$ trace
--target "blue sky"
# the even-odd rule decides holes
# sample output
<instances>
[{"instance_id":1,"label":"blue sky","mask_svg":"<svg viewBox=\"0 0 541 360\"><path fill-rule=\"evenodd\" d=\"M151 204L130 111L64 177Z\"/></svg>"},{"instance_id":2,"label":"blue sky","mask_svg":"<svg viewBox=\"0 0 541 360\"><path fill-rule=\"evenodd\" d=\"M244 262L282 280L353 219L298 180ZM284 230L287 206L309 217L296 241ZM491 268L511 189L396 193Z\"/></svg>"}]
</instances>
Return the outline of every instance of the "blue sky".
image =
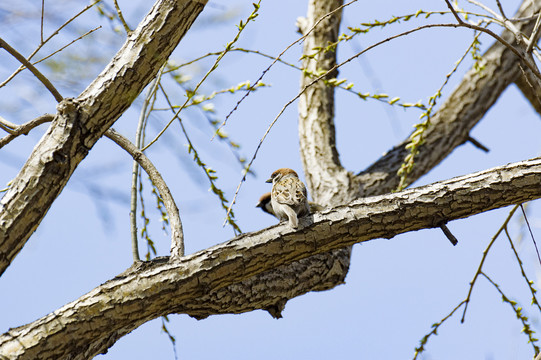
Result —
<instances>
[{"instance_id":1,"label":"blue sky","mask_svg":"<svg viewBox=\"0 0 541 360\"><path fill-rule=\"evenodd\" d=\"M509 207L447 224L460 242L453 248L440 230L424 230L401 235L389 240L377 239L354 247L351 268L345 284L330 291L309 294L289 301L281 319L275 320L262 310L240 315L221 315L198 321L183 315L171 315L168 329L177 339L176 349L181 359L239 359L358 358L367 359L412 358L415 347L433 324L449 313L465 297L485 247L507 216ZM26 324L75 299L131 266L128 206L131 165L130 157L107 139L101 139L85 159L40 226L0 280L0 331ZM428 101L472 41L472 32L460 29L422 31L384 45L340 69L340 77L353 82L357 91L386 93L409 102ZM493 287L481 278L475 287L465 323L460 325L461 312L450 319L428 343L423 359L514 359L532 357L532 350L514 314ZM422 185L460 175L539 156L541 121L514 85L510 86L471 134L491 150L486 154L466 143L413 186ZM147 152L168 183L180 209L188 254L228 240L234 235L230 228L222 228L224 213L217 200L208 190L208 183L192 161L175 123L164 138ZM408 135L421 112L391 108L376 101L363 101L348 93L337 91L336 110L337 139L341 162L351 172L359 172ZM276 223L274 219L254 207L260 195L269 190L268 175L277 168L290 167L303 173L298 151L296 102L286 110L265 141L254 163L255 177L249 177L240 192L234 212L243 231L258 230ZM242 146L240 152L249 159L266 129L285 103L298 93L300 72L277 64L263 81L271 86L252 93L230 119L224 130ZM211 2L172 56L179 63L224 47L236 34L235 24L252 12L251 2ZM276 55L297 38L295 19L306 14L306 2L262 1L259 18L243 34L238 46ZM220 185L230 200L241 178L241 170L226 146L215 140L205 117L195 110L185 114L185 123L204 160L218 173ZM45 112L55 112L54 101L31 76L24 74L10 87L0 88L0 115L20 124ZM488 257L485 269L509 297L519 301L537 331L540 315L530 305L530 297L506 238L500 237ZM158 320L147 323L119 341L101 359L174 359L173 349ZM91 11L70 29L75 32L104 25L92 38L91 52L81 42L74 52L89 80L98 73L122 43L122 35L111 35L109 22ZM206 93L256 79L271 61L251 54L233 53L225 57L218 71L201 90ZM446 10L444 1L374 2L359 1L345 10L345 26L425 10ZM44 126L0 150L0 184L8 183L44 132ZM412 22L373 31L339 47L338 54L342 60L376 41L422 24ZM34 43L20 41L39 37L39 26L24 26L6 21L0 24L0 36L29 53ZM160 255L168 254L169 237L163 233L150 195L145 206L152 217L150 230ZM537 281L540 267L530 239L526 236L517 245L530 279ZM114 128L133 139L141 101L137 101ZM76 96L90 81L71 82L69 76L55 75L51 78L65 96ZM128 0L119 2L129 23L134 24L147 12L146 5L131 5ZM231 110L241 95L223 96L215 101L217 116L222 118ZM531 226L538 239L541 225L539 202L527 206ZM470 58L459 69L443 92L444 97L455 87L471 64ZM16 65L5 53L0 53L0 73L3 80ZM297 65L303 48L296 44L283 58ZM196 83L211 63L210 59L191 69ZM67 16L87 4L82 2L60 3ZM155 133L168 120L166 116L155 116L148 132ZM517 215L509 226L514 239L524 232ZM506 14L515 13L518 1L504 1ZM494 41L486 37L481 39L483 51ZM213 19L231 14L230 20L217 23ZM170 92L180 101L183 94L177 89ZM452 23L451 16L434 19Z\"/></svg>"}]
</instances>

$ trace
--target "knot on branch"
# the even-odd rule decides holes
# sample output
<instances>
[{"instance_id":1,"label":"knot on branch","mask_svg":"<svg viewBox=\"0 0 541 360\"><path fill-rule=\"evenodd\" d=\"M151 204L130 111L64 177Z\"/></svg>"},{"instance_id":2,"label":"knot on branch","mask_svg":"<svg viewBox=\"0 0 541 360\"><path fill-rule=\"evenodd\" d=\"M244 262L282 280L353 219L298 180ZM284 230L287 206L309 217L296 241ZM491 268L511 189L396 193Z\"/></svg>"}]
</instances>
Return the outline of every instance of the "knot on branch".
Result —
<instances>
[{"instance_id":1,"label":"knot on branch","mask_svg":"<svg viewBox=\"0 0 541 360\"><path fill-rule=\"evenodd\" d=\"M74 98L64 98L63 100L58 103L57 108L59 115L69 116L77 111L78 106Z\"/></svg>"}]
</instances>

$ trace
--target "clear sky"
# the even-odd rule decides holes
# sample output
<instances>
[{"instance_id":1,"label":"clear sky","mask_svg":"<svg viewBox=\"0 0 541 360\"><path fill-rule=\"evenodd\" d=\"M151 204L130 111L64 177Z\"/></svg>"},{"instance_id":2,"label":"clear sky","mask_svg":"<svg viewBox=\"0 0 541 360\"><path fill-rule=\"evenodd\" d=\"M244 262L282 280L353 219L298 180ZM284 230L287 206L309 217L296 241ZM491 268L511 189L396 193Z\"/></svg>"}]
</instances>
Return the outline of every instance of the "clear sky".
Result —
<instances>
[{"instance_id":1,"label":"clear sky","mask_svg":"<svg viewBox=\"0 0 541 360\"><path fill-rule=\"evenodd\" d=\"M465 297L486 246L511 211L505 208L447 224L460 243L453 248L440 230L424 230L401 235L389 240L378 239L355 246L346 284L327 292L313 293L289 301L280 321L261 310L239 315L221 315L198 321L185 315L171 315L168 325L180 359L298 359L307 358L410 359L421 338ZM104 138L92 149L33 236L0 279L0 332L36 320L93 289L130 266L129 197L131 162L127 154ZM340 76L354 83L357 91L388 94L408 102L428 102L473 39L472 33L463 29L428 30L383 45L340 69ZM511 308L487 281L480 279L474 290L464 325L460 323L461 311L449 320L429 342L423 359L528 359L534 354ZM414 187L540 155L541 120L515 86L510 86L471 134L491 150L487 154L468 144L462 145ZM202 173L192 161L176 123L148 153L168 183L177 202L184 228L188 254L233 238L232 229L221 227L225 215ZM415 109L404 111L373 100L364 101L344 91L337 91L336 112L337 143L342 163L351 172L360 172L407 136L421 113ZM243 231L254 231L275 224L275 220L254 207L260 195L271 188L265 181L276 168L289 167L303 173L298 150L296 102L281 117L263 145L254 164L255 176L248 177L240 192L234 212ZM299 71L277 64L263 80L268 86L249 96L228 121L225 131L241 146L240 153L249 159L266 129L282 106L299 92ZM80 65L50 76L64 96L77 96L117 51L124 36L112 34L110 22L91 10L66 32L59 45L101 24L104 28L66 53ZM236 35L236 24L253 10L251 2L210 2L172 57L178 64L221 49ZM262 1L259 18L244 31L238 46L276 55L297 38L295 19L306 14L307 1ZM241 177L241 169L226 145L212 138L212 130L201 111L190 110L185 115L186 126L203 159L216 171L227 198L231 199ZM23 73L11 86L0 88L0 115L19 124L55 109L54 99L30 76ZM509 298L517 300L537 331L541 314L531 307L529 293L506 238L500 237L488 256L485 268ZM172 347L158 319L145 324L116 343L102 359L175 359ZM447 9L443 1L358 1L344 12L343 27L415 12ZM206 94L248 80L255 81L271 61L254 54L236 53L228 54L202 91ZM15 5L0 4L0 36L28 55L39 40L39 21L11 16ZM45 130L45 125L0 150L0 188L13 178ZM374 30L339 47L338 55L343 60L377 41L424 23L412 21ZM540 264L518 215L511 222L510 229L530 278L538 284ZM146 209L151 217L150 231L160 255L168 255L169 236L163 233L148 185L145 181ZM84 1L52 1L45 29L54 29L53 20L66 19L88 3ZM114 127L133 139L141 103L139 99ZM135 25L148 10L149 3L120 0L128 22ZM217 118L222 120L240 98L240 94L221 96L214 101ZM540 202L527 205L532 231L541 239ZM443 98L457 85L472 62L468 56L443 92ZM5 52L0 52L0 82L17 66ZM186 69L195 84L213 62L206 60ZM148 129L154 135L170 118L157 113ZM283 58L298 65L302 47L295 44ZM18 6L31 15L40 10L37 2L24 1ZM516 11L519 1L502 1L508 16ZM494 42L489 37L481 37L483 51ZM453 22L452 17L436 17L430 21ZM180 101L182 92L171 88L171 95ZM40 67L47 73L54 64ZM141 255L147 251L141 242Z\"/></svg>"}]
</instances>

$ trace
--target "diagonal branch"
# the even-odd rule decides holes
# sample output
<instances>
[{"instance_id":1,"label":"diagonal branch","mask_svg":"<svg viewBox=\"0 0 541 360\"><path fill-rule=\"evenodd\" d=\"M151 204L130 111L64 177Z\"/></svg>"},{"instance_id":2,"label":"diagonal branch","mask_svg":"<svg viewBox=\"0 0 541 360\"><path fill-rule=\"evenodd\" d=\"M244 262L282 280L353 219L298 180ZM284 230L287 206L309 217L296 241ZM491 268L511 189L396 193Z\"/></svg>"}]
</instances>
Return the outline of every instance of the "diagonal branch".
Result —
<instances>
[{"instance_id":1,"label":"diagonal branch","mask_svg":"<svg viewBox=\"0 0 541 360\"><path fill-rule=\"evenodd\" d=\"M114 279L96 288L79 299L30 324L13 329L0 336L0 357L23 359L47 358L64 359L87 359L104 352L119 338L143 323L157 317L173 313L185 313L199 317L212 314L250 311L243 298L251 295L253 289L235 298L231 297L236 284L269 270L306 257L378 238L390 238L405 232L437 227L439 223L463 218L493 209L541 198L541 158L536 158L396 193L366 198L301 219L302 231L294 231L285 225L277 225L257 232L245 234L226 242L185 257L179 261L168 261L164 257L145 263L140 263ZM260 306L265 307L265 299L260 299Z\"/></svg>"},{"instance_id":2,"label":"diagonal branch","mask_svg":"<svg viewBox=\"0 0 541 360\"><path fill-rule=\"evenodd\" d=\"M488 34L502 44L509 48L522 62L526 66L541 80L541 74L538 69L536 65L524 56L525 50L523 49L519 50L504 38L499 36L490 30L484 27L468 23L463 21L458 15L453 7L448 0L444 0L451 11L455 16L459 25L459 26L467 28ZM530 44L529 40L518 35L519 31L512 31L515 35L515 40L521 44L528 42L527 46L529 49ZM514 25L510 21L506 21L502 19L505 27L514 30ZM472 0L469 2L473 2Z\"/></svg>"},{"instance_id":3,"label":"diagonal branch","mask_svg":"<svg viewBox=\"0 0 541 360\"><path fill-rule=\"evenodd\" d=\"M57 90L47 78L29 61L21 54L1 38L0 39L0 47L4 48L7 52L17 59L20 63L30 70L38 79L51 93L54 97L57 102L61 102L63 98Z\"/></svg>"},{"instance_id":4,"label":"diagonal branch","mask_svg":"<svg viewBox=\"0 0 541 360\"><path fill-rule=\"evenodd\" d=\"M0 274L2 274L38 226L50 207L67 183L78 165L108 128L120 117L147 84L151 81L205 6L207 0L158 0L139 26L127 39L124 45L98 77L75 99L64 99L58 106L58 112L49 129L36 146L25 164L0 202Z\"/></svg>"},{"instance_id":5,"label":"diagonal branch","mask_svg":"<svg viewBox=\"0 0 541 360\"><path fill-rule=\"evenodd\" d=\"M112 128L106 131L105 135L112 140L129 153L138 164L143 168L150 178L152 182L158 190L167 211L171 228L171 257L176 258L184 257L184 245L182 225L177 206L166 183L159 172L145 154L127 139Z\"/></svg>"},{"instance_id":6,"label":"diagonal branch","mask_svg":"<svg viewBox=\"0 0 541 360\"><path fill-rule=\"evenodd\" d=\"M431 119L431 126L426 130L425 135L426 142L419 148L420 152L416 157L415 165L408 177L412 182L416 180L438 164L444 159L457 147L468 141L471 129L478 123L497 100L502 92L512 83L522 75L519 59L511 50L499 42L495 42L483 55L484 70L480 73L473 68L465 75L462 81L441 106L437 113ZM407 139L395 147L357 176L360 185L359 196L367 196L380 193L382 188L388 191L397 187L400 179L396 174L402 163L409 152L405 147L409 141ZM531 33L537 17L530 17L530 14L539 12L541 8L541 0L529 1L524 0L514 18L528 18L528 21L517 24L518 30L523 33ZM508 42L514 41L515 35L506 30L500 36Z\"/></svg>"}]
</instances>

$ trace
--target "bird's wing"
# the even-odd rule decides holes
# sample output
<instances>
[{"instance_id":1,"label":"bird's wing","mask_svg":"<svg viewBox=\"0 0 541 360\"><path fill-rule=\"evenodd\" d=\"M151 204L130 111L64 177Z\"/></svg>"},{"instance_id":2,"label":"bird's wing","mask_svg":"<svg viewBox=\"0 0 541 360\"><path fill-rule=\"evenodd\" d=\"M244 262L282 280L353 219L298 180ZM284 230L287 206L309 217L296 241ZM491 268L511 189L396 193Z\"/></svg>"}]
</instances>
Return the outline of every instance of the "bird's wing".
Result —
<instances>
[{"instance_id":1,"label":"bird's wing","mask_svg":"<svg viewBox=\"0 0 541 360\"><path fill-rule=\"evenodd\" d=\"M300 204L305 201L306 197L306 189L303 183L297 179L291 178L283 180L278 183L273 187L273 191L275 196L276 201L281 204L285 204L293 206Z\"/></svg>"}]
</instances>

